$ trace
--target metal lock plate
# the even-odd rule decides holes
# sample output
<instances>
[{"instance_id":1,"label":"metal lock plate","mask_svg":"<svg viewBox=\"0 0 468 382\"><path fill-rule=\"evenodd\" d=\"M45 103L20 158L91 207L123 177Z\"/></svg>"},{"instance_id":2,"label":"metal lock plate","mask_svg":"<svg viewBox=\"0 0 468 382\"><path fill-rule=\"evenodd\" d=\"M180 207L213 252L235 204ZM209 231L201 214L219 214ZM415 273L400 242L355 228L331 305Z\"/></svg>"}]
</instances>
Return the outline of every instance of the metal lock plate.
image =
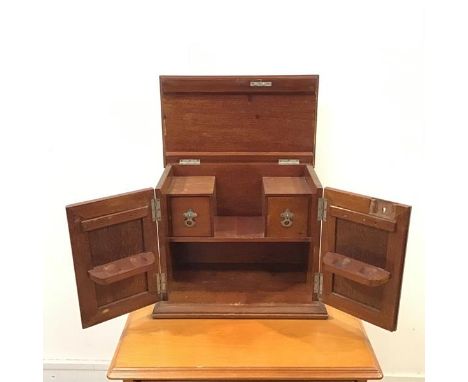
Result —
<instances>
[{"instance_id":1,"label":"metal lock plate","mask_svg":"<svg viewBox=\"0 0 468 382\"><path fill-rule=\"evenodd\" d=\"M369 210L369 214L372 215L387 219L394 220L396 211L394 203L385 200L377 199L373 198L371 202Z\"/></svg>"}]
</instances>

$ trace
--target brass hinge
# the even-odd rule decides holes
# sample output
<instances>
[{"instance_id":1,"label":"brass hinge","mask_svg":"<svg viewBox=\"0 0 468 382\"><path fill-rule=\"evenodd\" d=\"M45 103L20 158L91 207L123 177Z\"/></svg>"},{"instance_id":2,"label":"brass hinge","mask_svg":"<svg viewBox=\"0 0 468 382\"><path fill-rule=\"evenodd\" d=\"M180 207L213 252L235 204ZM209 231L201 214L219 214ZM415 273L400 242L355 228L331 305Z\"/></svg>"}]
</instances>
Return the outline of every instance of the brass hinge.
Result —
<instances>
[{"instance_id":1,"label":"brass hinge","mask_svg":"<svg viewBox=\"0 0 468 382\"><path fill-rule=\"evenodd\" d=\"M151 200L152 216L152 220L155 221L161 221L161 212L160 199L158 198L154 198Z\"/></svg>"},{"instance_id":2,"label":"brass hinge","mask_svg":"<svg viewBox=\"0 0 468 382\"><path fill-rule=\"evenodd\" d=\"M180 159L179 162L180 165L200 165L200 159Z\"/></svg>"},{"instance_id":3,"label":"brass hinge","mask_svg":"<svg viewBox=\"0 0 468 382\"><path fill-rule=\"evenodd\" d=\"M314 276L314 293L320 296L322 294L323 282L323 274L321 273L315 273Z\"/></svg>"},{"instance_id":4,"label":"brass hinge","mask_svg":"<svg viewBox=\"0 0 468 382\"><path fill-rule=\"evenodd\" d=\"M300 164L300 163L299 159L278 159L278 164L281 165L295 165Z\"/></svg>"},{"instance_id":5,"label":"brass hinge","mask_svg":"<svg viewBox=\"0 0 468 382\"><path fill-rule=\"evenodd\" d=\"M257 81L251 81L250 83L250 87L270 87L272 86L272 82L270 81L263 81L259 80Z\"/></svg>"},{"instance_id":6,"label":"brass hinge","mask_svg":"<svg viewBox=\"0 0 468 382\"><path fill-rule=\"evenodd\" d=\"M327 200L323 197L318 199L318 207L317 220L320 221L326 221L327 209Z\"/></svg>"},{"instance_id":7,"label":"brass hinge","mask_svg":"<svg viewBox=\"0 0 468 382\"><path fill-rule=\"evenodd\" d=\"M160 296L162 296L166 294L166 289L167 281L166 274L164 273L158 274L160 273L156 274L157 291Z\"/></svg>"}]
</instances>

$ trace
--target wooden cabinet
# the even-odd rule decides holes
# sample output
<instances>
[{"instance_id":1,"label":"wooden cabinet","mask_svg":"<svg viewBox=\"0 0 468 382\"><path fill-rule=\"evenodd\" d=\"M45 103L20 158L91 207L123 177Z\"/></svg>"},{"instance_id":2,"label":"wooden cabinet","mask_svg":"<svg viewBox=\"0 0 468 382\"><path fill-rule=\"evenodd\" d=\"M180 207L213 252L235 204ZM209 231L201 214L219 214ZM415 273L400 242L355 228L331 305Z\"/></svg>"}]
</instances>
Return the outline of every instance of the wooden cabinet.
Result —
<instances>
[{"instance_id":1,"label":"wooden cabinet","mask_svg":"<svg viewBox=\"0 0 468 382\"><path fill-rule=\"evenodd\" d=\"M318 76L276 76L256 77L160 77L165 169L156 188L69 206L67 210L83 327L89 326L155 302L153 317L158 318L328 318L324 302L389 330L396 329L410 207L397 203L322 187L314 168L318 83Z\"/></svg>"}]
</instances>

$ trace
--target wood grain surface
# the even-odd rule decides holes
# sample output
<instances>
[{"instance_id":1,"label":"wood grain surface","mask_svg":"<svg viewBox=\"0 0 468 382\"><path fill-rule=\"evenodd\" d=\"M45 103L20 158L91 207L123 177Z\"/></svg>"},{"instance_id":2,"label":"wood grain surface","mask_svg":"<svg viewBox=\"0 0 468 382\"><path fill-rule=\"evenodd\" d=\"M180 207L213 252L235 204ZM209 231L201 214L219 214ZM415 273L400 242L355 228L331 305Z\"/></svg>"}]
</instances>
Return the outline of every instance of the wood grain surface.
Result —
<instances>
[{"instance_id":1,"label":"wood grain surface","mask_svg":"<svg viewBox=\"0 0 468 382\"><path fill-rule=\"evenodd\" d=\"M147 257L141 253L156 253L157 241L155 223L152 219L151 208L151 200L155 194L153 189L142 190L67 206L66 210L67 214L78 295L83 328L97 324L160 300L156 290L156 273L159 267L159 256L153 256L152 261L137 261L142 256Z\"/></svg>"},{"instance_id":2,"label":"wood grain surface","mask_svg":"<svg viewBox=\"0 0 468 382\"><path fill-rule=\"evenodd\" d=\"M171 211L170 220L171 218L172 232L172 236L183 236L187 237L194 236L212 236L213 230L212 198L203 196L197 196L195 197L173 197L170 199ZM194 219L195 225L191 227L187 227L184 223L184 213L191 209L198 215Z\"/></svg>"},{"instance_id":3,"label":"wood grain surface","mask_svg":"<svg viewBox=\"0 0 468 382\"><path fill-rule=\"evenodd\" d=\"M271 237L307 237L309 233L309 216L310 212L309 208L310 198L305 196L283 196L279 197L276 196L272 197L266 197L265 208L266 236ZM285 212L287 209L294 214L293 222L290 227L285 227L281 225L281 214Z\"/></svg>"},{"instance_id":4,"label":"wood grain surface","mask_svg":"<svg viewBox=\"0 0 468 382\"><path fill-rule=\"evenodd\" d=\"M330 267L330 263L324 263L323 271L324 277L323 301L328 304L388 330L396 331L403 274L406 247L411 209L409 206L330 188L325 188L325 196L328 202L327 217L324 223L321 243L322 261L329 259L328 253L336 253L358 262L369 271L380 273L385 284L378 286L365 285L362 275L356 279L356 272L347 272L341 267ZM369 283L375 284L367 277Z\"/></svg>"},{"instance_id":5,"label":"wood grain surface","mask_svg":"<svg viewBox=\"0 0 468 382\"><path fill-rule=\"evenodd\" d=\"M279 153L273 160L286 157L281 153L295 153L298 158L304 157L311 164L314 160L317 110L318 76L310 76L269 76L265 77L247 76L164 76L160 77L164 154L165 163L170 163L189 152L197 159L210 153L218 156L213 162L222 162L231 157L230 153L252 154L260 158L264 152L267 158L271 158L271 153ZM251 82L260 81L269 82L271 86L263 87L252 86Z\"/></svg>"},{"instance_id":6,"label":"wood grain surface","mask_svg":"<svg viewBox=\"0 0 468 382\"><path fill-rule=\"evenodd\" d=\"M257 319L231 320L213 319L175 320L171 319L155 320L151 318L152 307L147 307L130 314L128 320L108 372L109 379L200 380L311 380L330 379L341 380L378 379L382 377L382 373L366 334L359 320L332 308L328 308L330 316L329 320L261 320Z\"/></svg>"},{"instance_id":7,"label":"wood grain surface","mask_svg":"<svg viewBox=\"0 0 468 382\"><path fill-rule=\"evenodd\" d=\"M307 182L305 177L263 177L263 190L265 195L270 196L277 196L300 195L309 195L313 193L313 192L310 186Z\"/></svg>"},{"instance_id":8,"label":"wood grain surface","mask_svg":"<svg viewBox=\"0 0 468 382\"><path fill-rule=\"evenodd\" d=\"M168 189L167 194L170 195L180 196L185 195L195 196L200 195L200 196L211 195L214 193L215 183L215 176L193 176L181 177L175 176L177 177L173 177Z\"/></svg>"}]
</instances>

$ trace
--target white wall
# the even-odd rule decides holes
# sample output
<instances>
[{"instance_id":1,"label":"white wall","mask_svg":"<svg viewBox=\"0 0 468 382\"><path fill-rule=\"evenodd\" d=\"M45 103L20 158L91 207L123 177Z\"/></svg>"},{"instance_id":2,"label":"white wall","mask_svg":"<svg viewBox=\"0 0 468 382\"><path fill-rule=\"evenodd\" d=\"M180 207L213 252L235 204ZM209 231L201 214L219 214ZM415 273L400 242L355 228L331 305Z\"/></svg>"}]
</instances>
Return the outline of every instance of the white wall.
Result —
<instances>
[{"instance_id":1,"label":"white wall","mask_svg":"<svg viewBox=\"0 0 468 382\"><path fill-rule=\"evenodd\" d=\"M391 334L370 325L366 327L385 374L417 377L424 374L424 273L421 202L422 190L422 7L419 1L361 1L323 2L301 1L265 2L149 1L131 2L94 0L75 2L48 2L28 8L24 22L39 20L40 28L19 32L32 49L31 59L35 64L29 74L25 62L11 63L36 80L37 90L27 95L35 106L22 113L33 113L38 129L30 135L45 162L34 186L45 211L38 227L43 232L44 280L44 363L104 363L111 358L125 320L121 318L81 331L71 254L64 209L66 204L155 185L162 168L159 98L157 78L159 74L320 74L316 169L325 185L406 203L413 207L398 331Z\"/></svg>"}]
</instances>

